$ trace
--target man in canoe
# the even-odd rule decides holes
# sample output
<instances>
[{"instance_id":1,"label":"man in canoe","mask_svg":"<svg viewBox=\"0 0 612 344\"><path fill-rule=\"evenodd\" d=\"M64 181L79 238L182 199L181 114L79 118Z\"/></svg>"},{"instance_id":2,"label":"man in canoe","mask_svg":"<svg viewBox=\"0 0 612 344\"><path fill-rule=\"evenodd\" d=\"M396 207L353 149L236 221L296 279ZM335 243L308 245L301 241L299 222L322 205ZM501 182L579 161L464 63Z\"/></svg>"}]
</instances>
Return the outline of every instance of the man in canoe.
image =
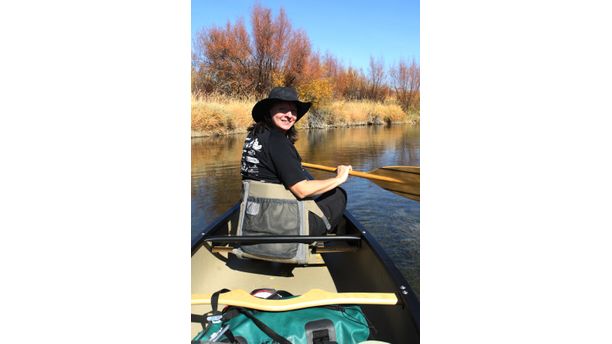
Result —
<instances>
[{"instance_id":1,"label":"man in canoe","mask_svg":"<svg viewBox=\"0 0 612 344\"><path fill-rule=\"evenodd\" d=\"M290 227L307 212L307 221L310 235L322 235L335 230L342 217L347 201L346 191L338 187L347 180L348 174L353 168L349 165L341 165L337 167L337 175L333 178L318 180L309 180L301 165L301 158L294 145L297 138L297 132L294 126L309 110L311 103L298 100L297 92L292 87L276 87L270 92L268 97L257 102L252 109L252 116L255 123L249 127L242 154L241 167L242 180L252 185L256 182L258 186L274 188L278 191L280 185L290 192L298 202L305 202L305 210L296 211L290 206L278 205L278 199L274 202L266 201L265 197L256 201L252 199L246 204L245 217L249 217L246 221L256 222L262 227ZM279 198L289 198L285 195Z\"/></svg>"}]
</instances>

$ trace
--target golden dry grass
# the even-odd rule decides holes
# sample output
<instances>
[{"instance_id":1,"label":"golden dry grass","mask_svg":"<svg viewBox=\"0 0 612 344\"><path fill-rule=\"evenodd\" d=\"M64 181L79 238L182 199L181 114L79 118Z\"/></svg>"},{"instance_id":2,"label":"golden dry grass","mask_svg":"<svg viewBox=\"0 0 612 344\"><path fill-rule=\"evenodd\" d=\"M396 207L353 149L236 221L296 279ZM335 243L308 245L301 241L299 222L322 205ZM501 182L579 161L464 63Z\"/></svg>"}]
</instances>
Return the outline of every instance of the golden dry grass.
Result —
<instances>
[{"instance_id":1,"label":"golden dry grass","mask_svg":"<svg viewBox=\"0 0 612 344\"><path fill-rule=\"evenodd\" d=\"M301 129L311 127L336 127L374 124L375 125L397 123L410 123L414 125L419 123L419 114L408 114L402 110L400 106L392 100L382 103L362 100L360 101L333 101L310 111L307 116L296 124L296 128ZM218 135L222 135L245 132L248 126L252 123L251 110L256 101L255 99L240 100L217 95L213 96L198 97L192 96L192 137Z\"/></svg>"},{"instance_id":2,"label":"golden dry grass","mask_svg":"<svg viewBox=\"0 0 612 344\"><path fill-rule=\"evenodd\" d=\"M252 123L251 110L255 100L240 100L219 96L214 96L198 97L192 96L191 102L192 136L202 136L232 134L232 133L245 132L247 127Z\"/></svg>"},{"instance_id":3,"label":"golden dry grass","mask_svg":"<svg viewBox=\"0 0 612 344\"><path fill-rule=\"evenodd\" d=\"M380 103L364 100L357 101L336 101L320 107L319 112L324 114L325 124L329 126L342 126L363 125L372 124L376 125L381 124L402 123L411 122L410 117L403 111L399 105L393 102Z\"/></svg>"}]
</instances>

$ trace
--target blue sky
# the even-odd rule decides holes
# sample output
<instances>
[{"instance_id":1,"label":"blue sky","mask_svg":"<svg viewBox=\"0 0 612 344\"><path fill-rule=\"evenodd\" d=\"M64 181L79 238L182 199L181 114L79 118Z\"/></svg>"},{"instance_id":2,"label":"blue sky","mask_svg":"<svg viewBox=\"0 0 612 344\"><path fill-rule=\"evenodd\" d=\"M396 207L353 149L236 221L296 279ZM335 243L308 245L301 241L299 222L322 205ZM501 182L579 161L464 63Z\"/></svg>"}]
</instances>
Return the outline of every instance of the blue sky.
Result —
<instances>
[{"instance_id":1,"label":"blue sky","mask_svg":"<svg viewBox=\"0 0 612 344\"><path fill-rule=\"evenodd\" d=\"M313 49L318 50L323 54L328 51L347 67L351 66L367 70L370 56L383 59L386 68L402 59L409 61L414 58L420 64L420 5L418 0L342 1L325 0L299 1L259 0L263 7L272 9L274 17L278 15L280 7L283 7L294 29L302 28L310 39ZM235 23L241 16L250 31L250 12L256 0L191 0L192 36L203 28L213 25L222 26L228 21Z\"/></svg>"}]
</instances>

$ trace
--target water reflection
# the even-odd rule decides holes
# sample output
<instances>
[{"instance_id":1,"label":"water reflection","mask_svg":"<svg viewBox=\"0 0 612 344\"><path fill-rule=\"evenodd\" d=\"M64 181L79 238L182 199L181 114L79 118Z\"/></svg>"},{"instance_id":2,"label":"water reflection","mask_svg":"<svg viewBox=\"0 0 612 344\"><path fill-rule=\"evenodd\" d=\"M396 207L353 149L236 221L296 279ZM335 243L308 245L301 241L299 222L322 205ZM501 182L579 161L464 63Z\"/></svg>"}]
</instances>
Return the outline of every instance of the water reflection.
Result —
<instances>
[{"instance_id":1,"label":"water reflection","mask_svg":"<svg viewBox=\"0 0 612 344\"><path fill-rule=\"evenodd\" d=\"M420 165L419 129L406 126L342 128L322 130L300 131L296 147L304 161L324 165L335 166L339 164L352 164L355 170L366 171L389 165ZM348 209L375 237L384 248L418 295L419 291L419 245L420 229L419 220L419 203L391 193L364 179L352 177L343 185L349 196ZM239 164L245 134L212 138L192 139L192 236L238 201L240 194L240 171ZM330 173L312 170L311 174L316 178L330 178Z\"/></svg>"},{"instance_id":2,"label":"water reflection","mask_svg":"<svg viewBox=\"0 0 612 344\"><path fill-rule=\"evenodd\" d=\"M418 153L419 147L419 134L418 129L402 126L393 126L389 127L380 126L345 128L322 130L314 130L302 133L302 138L295 144L304 161L321 164L336 165L342 163L350 163L357 169L371 169L386 165L419 165L419 159Z\"/></svg>"}]
</instances>

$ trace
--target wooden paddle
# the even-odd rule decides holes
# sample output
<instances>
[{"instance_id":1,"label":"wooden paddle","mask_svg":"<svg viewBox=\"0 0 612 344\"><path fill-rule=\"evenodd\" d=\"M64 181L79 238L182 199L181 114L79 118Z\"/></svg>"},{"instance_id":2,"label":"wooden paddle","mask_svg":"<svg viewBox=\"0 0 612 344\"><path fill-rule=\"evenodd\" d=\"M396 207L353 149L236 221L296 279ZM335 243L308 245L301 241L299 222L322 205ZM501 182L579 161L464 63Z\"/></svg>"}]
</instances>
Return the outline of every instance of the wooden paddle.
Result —
<instances>
[{"instance_id":1,"label":"wooden paddle","mask_svg":"<svg viewBox=\"0 0 612 344\"><path fill-rule=\"evenodd\" d=\"M393 192L399 195L418 201L420 200L420 167L416 166L385 166L369 172L350 171L348 175L370 179L376 184L382 188ZM302 165L307 168L311 168L331 172L335 172L337 168L302 162Z\"/></svg>"},{"instance_id":2,"label":"wooden paddle","mask_svg":"<svg viewBox=\"0 0 612 344\"><path fill-rule=\"evenodd\" d=\"M319 289L312 289L300 296L288 299L272 300L258 298L241 289L236 289L219 295L218 302L219 304L243 307L260 310L269 311L285 311L325 305L348 304L364 304L387 305L395 305L398 301L397 296L393 293L379 293L361 292L349 293L345 292L341 293L335 293L329 292ZM211 294L192 294L191 305L203 305L211 304Z\"/></svg>"}]
</instances>

